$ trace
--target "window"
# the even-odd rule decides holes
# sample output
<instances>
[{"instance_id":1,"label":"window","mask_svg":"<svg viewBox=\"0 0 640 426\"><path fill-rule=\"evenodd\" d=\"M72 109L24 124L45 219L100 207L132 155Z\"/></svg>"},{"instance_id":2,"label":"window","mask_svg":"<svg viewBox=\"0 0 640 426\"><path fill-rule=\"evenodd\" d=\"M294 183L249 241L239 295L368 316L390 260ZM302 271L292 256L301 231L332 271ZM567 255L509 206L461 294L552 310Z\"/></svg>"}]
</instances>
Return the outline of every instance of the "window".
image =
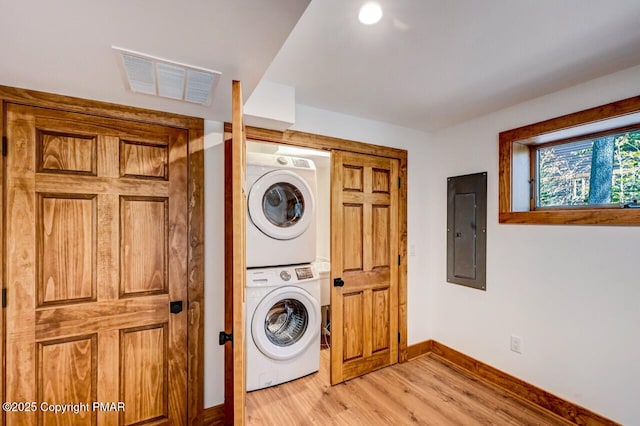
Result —
<instances>
[{"instance_id":1,"label":"window","mask_svg":"<svg viewBox=\"0 0 640 426\"><path fill-rule=\"evenodd\" d=\"M632 206L640 199L640 129L626 132L615 132L579 140L566 142L556 142L534 146L531 151L533 156L531 160L535 166L532 180L535 185L534 199L536 209L572 206L576 207L585 206L617 207Z\"/></svg>"},{"instance_id":2,"label":"window","mask_svg":"<svg viewBox=\"0 0 640 426\"><path fill-rule=\"evenodd\" d=\"M503 223L640 225L640 185L640 96L639 96L500 133L499 184L499 222Z\"/></svg>"}]
</instances>

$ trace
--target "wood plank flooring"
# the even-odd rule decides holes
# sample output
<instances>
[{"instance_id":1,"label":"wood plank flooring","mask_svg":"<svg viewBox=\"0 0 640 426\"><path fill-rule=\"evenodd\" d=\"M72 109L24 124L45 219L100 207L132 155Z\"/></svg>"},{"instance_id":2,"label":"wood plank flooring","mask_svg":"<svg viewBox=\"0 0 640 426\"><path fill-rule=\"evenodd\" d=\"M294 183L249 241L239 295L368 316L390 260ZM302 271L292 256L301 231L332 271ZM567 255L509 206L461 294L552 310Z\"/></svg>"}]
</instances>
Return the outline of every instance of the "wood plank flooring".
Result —
<instances>
[{"instance_id":1,"label":"wood plank flooring","mask_svg":"<svg viewBox=\"0 0 640 426\"><path fill-rule=\"evenodd\" d=\"M565 425L570 423L545 410L541 409L475 377L434 355L427 355L403 364L397 364L332 387L329 383L329 351L324 349L321 353L321 368L319 372L279 386L247 393L247 419L249 425L401 425L409 424L434 425Z\"/></svg>"}]
</instances>

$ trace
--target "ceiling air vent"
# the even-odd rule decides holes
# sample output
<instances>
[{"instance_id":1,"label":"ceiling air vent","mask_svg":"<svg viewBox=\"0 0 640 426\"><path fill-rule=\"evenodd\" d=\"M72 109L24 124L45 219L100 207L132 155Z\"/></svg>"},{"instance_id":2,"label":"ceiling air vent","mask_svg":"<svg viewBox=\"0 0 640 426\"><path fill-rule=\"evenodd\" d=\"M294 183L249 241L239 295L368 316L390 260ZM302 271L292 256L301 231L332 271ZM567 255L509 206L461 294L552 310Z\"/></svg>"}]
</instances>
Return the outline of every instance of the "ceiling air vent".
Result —
<instances>
[{"instance_id":1,"label":"ceiling air vent","mask_svg":"<svg viewBox=\"0 0 640 426\"><path fill-rule=\"evenodd\" d=\"M221 74L220 72L167 60L113 46L114 50L119 53L129 87L133 92L153 95L205 105L210 105L213 92Z\"/></svg>"}]
</instances>

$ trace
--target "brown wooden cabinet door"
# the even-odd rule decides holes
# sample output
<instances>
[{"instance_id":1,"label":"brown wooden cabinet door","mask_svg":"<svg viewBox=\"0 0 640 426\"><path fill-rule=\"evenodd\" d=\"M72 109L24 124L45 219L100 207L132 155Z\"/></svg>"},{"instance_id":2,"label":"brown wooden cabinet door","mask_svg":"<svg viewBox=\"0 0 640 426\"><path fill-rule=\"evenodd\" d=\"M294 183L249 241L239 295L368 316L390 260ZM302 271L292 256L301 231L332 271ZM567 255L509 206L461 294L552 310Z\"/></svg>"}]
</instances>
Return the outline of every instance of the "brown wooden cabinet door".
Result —
<instances>
[{"instance_id":1,"label":"brown wooden cabinet door","mask_svg":"<svg viewBox=\"0 0 640 426\"><path fill-rule=\"evenodd\" d=\"M9 147L6 163L6 284L7 292L5 401L35 401L37 410L33 413L6 413L6 425L49 425L186 424L187 284L187 134L185 130L11 104L6 110ZM93 402L124 403L124 410L108 411L95 408ZM170 301L184 301L182 312L170 314ZM56 403L67 408L63 414L45 410ZM77 415L69 404L81 404ZM119 405L105 405L101 407L116 409Z\"/></svg>"},{"instance_id":2,"label":"brown wooden cabinet door","mask_svg":"<svg viewBox=\"0 0 640 426\"><path fill-rule=\"evenodd\" d=\"M398 160L353 153L334 151L332 157L332 180L331 263L332 279L340 278L345 284L341 287L333 285L331 296L331 324L332 334L331 363L331 383L335 384L397 362L398 356L398 258L399 237Z\"/></svg>"}]
</instances>

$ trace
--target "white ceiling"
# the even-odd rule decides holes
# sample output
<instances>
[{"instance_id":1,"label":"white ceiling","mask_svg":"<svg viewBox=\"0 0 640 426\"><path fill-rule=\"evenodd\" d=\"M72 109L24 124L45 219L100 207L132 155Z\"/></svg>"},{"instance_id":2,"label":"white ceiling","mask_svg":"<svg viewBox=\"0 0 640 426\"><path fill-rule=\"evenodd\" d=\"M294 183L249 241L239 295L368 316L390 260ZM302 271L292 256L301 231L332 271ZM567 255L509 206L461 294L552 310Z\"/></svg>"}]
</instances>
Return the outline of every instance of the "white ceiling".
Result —
<instances>
[{"instance_id":1,"label":"white ceiling","mask_svg":"<svg viewBox=\"0 0 640 426\"><path fill-rule=\"evenodd\" d=\"M297 103L424 130L434 130L640 63L640 0L379 0L385 14L381 22L371 27L357 23L357 10L365 0L313 0L307 9L308 0L115 0L59 0L55 2L30 0L0 0L0 84L173 112L218 120L230 120L230 80L242 80L246 100L261 78L295 87ZM126 89L112 45L191 65L222 71L222 77L209 107L131 93Z\"/></svg>"},{"instance_id":2,"label":"white ceiling","mask_svg":"<svg viewBox=\"0 0 640 426\"><path fill-rule=\"evenodd\" d=\"M378 24L366 27L357 21L357 11L366 0L313 0L267 72L266 79L296 87L297 103L429 131L454 124L619 70L640 64L640 0L377 0L383 9L384 16Z\"/></svg>"},{"instance_id":3,"label":"white ceiling","mask_svg":"<svg viewBox=\"0 0 640 426\"><path fill-rule=\"evenodd\" d=\"M0 84L123 104L218 120L230 120L231 80L242 81L244 99L248 98L308 4L308 0L88 0L0 0ZM207 107L129 92L125 85L117 56L110 46L116 46L170 60L223 72L214 94L212 105Z\"/></svg>"}]
</instances>

